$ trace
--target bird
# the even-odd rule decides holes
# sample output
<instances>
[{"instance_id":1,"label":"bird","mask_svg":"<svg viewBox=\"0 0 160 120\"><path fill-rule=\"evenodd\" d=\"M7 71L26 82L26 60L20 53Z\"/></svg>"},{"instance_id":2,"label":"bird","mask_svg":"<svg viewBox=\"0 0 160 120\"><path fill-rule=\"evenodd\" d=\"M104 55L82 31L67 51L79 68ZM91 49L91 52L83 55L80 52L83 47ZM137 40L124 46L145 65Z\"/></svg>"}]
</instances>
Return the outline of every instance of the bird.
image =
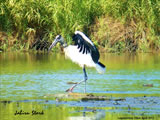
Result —
<instances>
[{"instance_id":1,"label":"bird","mask_svg":"<svg viewBox=\"0 0 160 120\"><path fill-rule=\"evenodd\" d=\"M79 65L83 70L84 76L84 80L81 81L74 85L70 88L65 91L67 92L73 92L73 90L75 87L83 82L85 83L84 92L85 94L86 92L86 82L88 79L87 73L86 71L86 67L92 67L96 69L98 73L102 74L105 73L106 68L104 64L103 64L99 61L100 55L99 51L98 50L94 44L89 37L82 32L80 31L75 31L75 32L72 37L72 41L75 43L72 45L73 44L69 45L67 44L64 39L61 35L57 35L56 37L50 46L48 50L48 53L58 42L61 45L64 51L66 58L72 59L71 60L71 61Z\"/></svg>"}]
</instances>

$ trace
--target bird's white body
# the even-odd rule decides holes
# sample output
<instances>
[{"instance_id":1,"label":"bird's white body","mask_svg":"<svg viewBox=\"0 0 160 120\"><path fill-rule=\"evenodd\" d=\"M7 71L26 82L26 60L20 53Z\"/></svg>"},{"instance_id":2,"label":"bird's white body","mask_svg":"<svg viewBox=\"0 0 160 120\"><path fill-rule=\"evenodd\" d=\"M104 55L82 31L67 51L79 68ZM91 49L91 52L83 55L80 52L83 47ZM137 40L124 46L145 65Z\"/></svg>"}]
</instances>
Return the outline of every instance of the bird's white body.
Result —
<instances>
[{"instance_id":1,"label":"bird's white body","mask_svg":"<svg viewBox=\"0 0 160 120\"><path fill-rule=\"evenodd\" d=\"M85 64L85 66L92 67L96 67L96 65L93 61L91 57L91 54L90 53L84 54L81 52L78 51L80 50L76 48L79 47L74 45L70 45L65 48L64 49L65 55L66 57L71 59L73 62L79 64L82 68Z\"/></svg>"},{"instance_id":2,"label":"bird's white body","mask_svg":"<svg viewBox=\"0 0 160 120\"><path fill-rule=\"evenodd\" d=\"M74 45L70 45L66 47L65 46L64 50L66 58L68 58L72 60L73 62L78 64L82 67L84 67L84 65L88 67L92 67L96 68L97 71L102 74L105 72L105 68L103 68L98 64L93 61L90 53L84 54L81 52L78 51L80 50L76 48L79 47Z\"/></svg>"}]
</instances>

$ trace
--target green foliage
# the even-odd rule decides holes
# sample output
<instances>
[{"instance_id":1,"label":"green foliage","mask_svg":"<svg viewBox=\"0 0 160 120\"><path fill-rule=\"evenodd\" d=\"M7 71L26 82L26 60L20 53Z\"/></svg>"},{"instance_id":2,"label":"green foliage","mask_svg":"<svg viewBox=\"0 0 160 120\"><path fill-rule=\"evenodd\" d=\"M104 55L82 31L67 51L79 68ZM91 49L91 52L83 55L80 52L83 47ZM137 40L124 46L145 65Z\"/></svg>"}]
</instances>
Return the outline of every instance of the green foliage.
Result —
<instances>
[{"instance_id":1,"label":"green foliage","mask_svg":"<svg viewBox=\"0 0 160 120\"><path fill-rule=\"evenodd\" d=\"M42 42L51 42L56 34L62 34L69 43L71 43L71 36L75 30L80 30L90 35L94 34L92 30L93 29L89 30L94 23L96 24L96 18L100 19L105 15L113 18L112 24L117 19L126 26L132 26L132 31L138 31L133 33L134 35L133 40L138 44L137 50L142 50L151 48L154 49L160 49L160 39L159 35L160 31L160 2L157 0L125 0L121 1L113 0L60 0L1 0L0 7L0 31L11 34L16 40L16 44L12 44L12 46L19 44L18 46L13 48L20 49L30 49L33 44L38 40ZM100 45L104 44L105 48L108 46L112 47L113 51L119 51L119 46L121 51L125 51L127 44L126 45L120 40L113 43L115 45L111 45L112 42L106 38L102 40L98 40L93 36L92 36L94 43ZM102 30L100 27L99 30L103 33L97 32L100 36L98 37L101 38L104 36L104 24L106 25L104 22L100 21L103 27ZM8 40L9 42L4 44L9 44L10 42L12 40Z\"/></svg>"},{"instance_id":2,"label":"green foliage","mask_svg":"<svg viewBox=\"0 0 160 120\"><path fill-rule=\"evenodd\" d=\"M156 50L160 49L160 43L159 45L160 39L160 2L157 0L133 0L135 1L129 0L118 1L114 0L109 0L105 1L105 0L102 2L104 3L103 8L105 12L106 12L104 17L99 18L96 22L92 27L94 32L93 31L92 39L97 39L104 49L111 52L114 51L131 51L129 52L138 51L148 52L151 50ZM99 33L98 37L95 33ZM108 41L104 43L104 41Z\"/></svg>"}]
</instances>

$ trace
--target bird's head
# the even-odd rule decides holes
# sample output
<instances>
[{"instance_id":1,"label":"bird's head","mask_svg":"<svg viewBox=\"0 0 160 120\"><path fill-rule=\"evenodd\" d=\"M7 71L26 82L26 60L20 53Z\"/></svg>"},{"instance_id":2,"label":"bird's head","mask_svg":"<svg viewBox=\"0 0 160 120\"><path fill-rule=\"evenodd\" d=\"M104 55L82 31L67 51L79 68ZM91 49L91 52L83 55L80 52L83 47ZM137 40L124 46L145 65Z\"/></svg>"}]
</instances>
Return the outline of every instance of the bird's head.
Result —
<instances>
[{"instance_id":1,"label":"bird's head","mask_svg":"<svg viewBox=\"0 0 160 120\"><path fill-rule=\"evenodd\" d=\"M64 43L64 39L61 35L57 35L56 37L49 48L48 52L49 51L59 42L62 46Z\"/></svg>"}]
</instances>

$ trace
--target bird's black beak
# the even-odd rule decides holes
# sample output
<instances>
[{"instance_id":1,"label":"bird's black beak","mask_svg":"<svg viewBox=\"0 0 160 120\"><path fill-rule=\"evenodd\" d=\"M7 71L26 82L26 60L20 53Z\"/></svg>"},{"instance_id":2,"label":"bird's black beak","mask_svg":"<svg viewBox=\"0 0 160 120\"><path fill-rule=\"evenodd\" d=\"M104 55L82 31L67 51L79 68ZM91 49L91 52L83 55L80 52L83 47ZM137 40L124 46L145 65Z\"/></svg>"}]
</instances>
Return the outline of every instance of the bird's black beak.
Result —
<instances>
[{"instance_id":1,"label":"bird's black beak","mask_svg":"<svg viewBox=\"0 0 160 120\"><path fill-rule=\"evenodd\" d=\"M56 45L58 41L57 40L56 38L52 43L48 50L48 52Z\"/></svg>"}]
</instances>

